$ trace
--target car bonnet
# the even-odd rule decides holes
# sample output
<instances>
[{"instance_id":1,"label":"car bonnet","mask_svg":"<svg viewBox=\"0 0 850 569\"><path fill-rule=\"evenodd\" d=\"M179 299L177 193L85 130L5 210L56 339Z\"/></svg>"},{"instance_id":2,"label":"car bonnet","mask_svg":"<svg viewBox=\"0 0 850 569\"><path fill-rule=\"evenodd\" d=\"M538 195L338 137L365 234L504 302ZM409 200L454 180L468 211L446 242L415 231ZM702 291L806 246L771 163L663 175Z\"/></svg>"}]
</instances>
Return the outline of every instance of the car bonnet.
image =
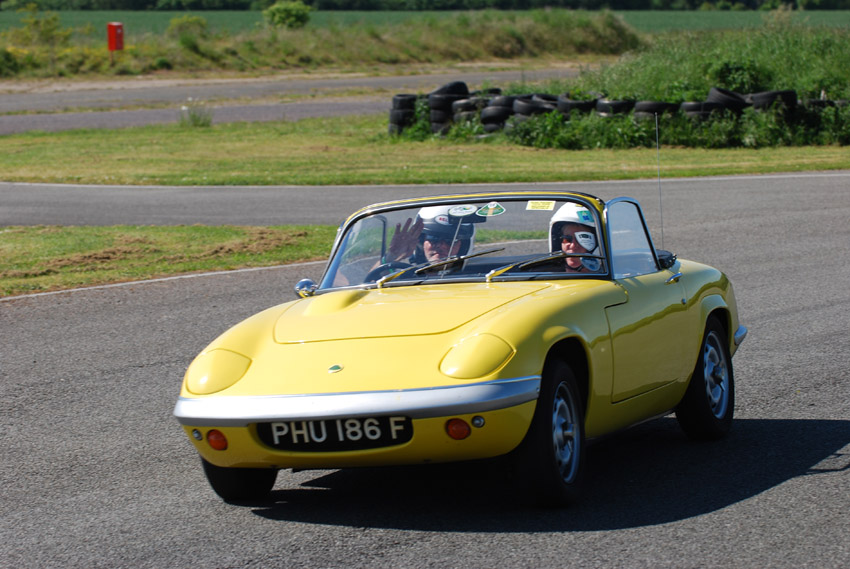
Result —
<instances>
[{"instance_id":1,"label":"car bonnet","mask_svg":"<svg viewBox=\"0 0 850 569\"><path fill-rule=\"evenodd\" d=\"M547 283L473 283L363 290L351 290L337 291L301 300L290 306L277 320L274 330L275 341L279 343L299 343L347 339L439 334L458 327L482 315L524 296L546 288Z\"/></svg>"}]
</instances>

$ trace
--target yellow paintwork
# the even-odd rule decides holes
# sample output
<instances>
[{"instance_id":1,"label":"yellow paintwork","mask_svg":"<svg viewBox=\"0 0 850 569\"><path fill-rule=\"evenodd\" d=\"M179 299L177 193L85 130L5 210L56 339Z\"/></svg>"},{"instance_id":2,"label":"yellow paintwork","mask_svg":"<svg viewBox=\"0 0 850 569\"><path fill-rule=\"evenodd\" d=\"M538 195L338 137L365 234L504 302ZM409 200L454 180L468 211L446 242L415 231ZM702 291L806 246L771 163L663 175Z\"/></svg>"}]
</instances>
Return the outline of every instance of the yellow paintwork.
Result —
<instances>
[{"instance_id":1,"label":"yellow paintwork","mask_svg":"<svg viewBox=\"0 0 850 569\"><path fill-rule=\"evenodd\" d=\"M338 468L356 466L378 466L446 462L484 458L505 454L517 446L523 437L534 411L534 401L507 409L476 414L485 418L484 427L473 429L469 437L460 441L449 438L445 430L446 418L419 419L413 421L413 439L404 445L369 450L326 453L300 453L275 450L262 445L253 427L216 427L226 436L230 447L223 451L213 450L206 441L206 433L212 428L200 427L205 440L199 441L192 436L193 427L187 425L184 429L197 450L206 460L219 466L240 467L313 468ZM473 415L457 415L470 423Z\"/></svg>"},{"instance_id":2,"label":"yellow paintwork","mask_svg":"<svg viewBox=\"0 0 850 569\"><path fill-rule=\"evenodd\" d=\"M219 397L292 395L427 389L494 380L540 376L547 356L563 342L578 343L588 372L578 380L587 384L585 434L592 439L673 409L682 397L695 364L706 320L711 313L719 314L727 327L730 354L737 349L731 339L739 323L729 279L714 268L688 261L678 261L671 269L620 282L601 279L427 284L376 289L339 290L289 302L264 311L233 327L211 343L187 370L180 397L198 399ZM490 457L508 453L521 442L531 422L535 401L481 414L487 423L465 441L454 441L445 434L445 417L413 420L413 439L403 445L363 451L319 453L285 452L266 447L257 438L253 427L218 427L231 443L227 451L216 451L191 436L193 425L183 426L202 457L219 466L318 468L434 462ZM242 376L237 380L210 373L212 361L227 362L217 373ZM676 271L683 273L678 283L664 284ZM204 435L212 426L197 427Z\"/></svg>"}]
</instances>

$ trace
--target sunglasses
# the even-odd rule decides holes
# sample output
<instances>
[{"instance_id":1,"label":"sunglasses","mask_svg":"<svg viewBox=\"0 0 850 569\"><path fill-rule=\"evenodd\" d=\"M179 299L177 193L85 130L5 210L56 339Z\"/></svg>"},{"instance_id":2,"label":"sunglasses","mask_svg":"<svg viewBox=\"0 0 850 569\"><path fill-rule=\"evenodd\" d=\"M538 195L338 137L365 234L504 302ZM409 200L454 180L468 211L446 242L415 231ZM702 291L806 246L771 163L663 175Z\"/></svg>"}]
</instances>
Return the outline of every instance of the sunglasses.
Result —
<instances>
[{"instance_id":1,"label":"sunglasses","mask_svg":"<svg viewBox=\"0 0 850 569\"><path fill-rule=\"evenodd\" d=\"M566 243L571 244L574 242L578 242L578 244L586 248L589 245L593 245L595 242L595 237L592 233L581 231L579 231L574 234L561 235L561 243Z\"/></svg>"},{"instance_id":2,"label":"sunglasses","mask_svg":"<svg viewBox=\"0 0 850 569\"><path fill-rule=\"evenodd\" d=\"M433 244L440 243L444 243L448 244L453 240L442 235L424 234L423 237L423 241L428 241Z\"/></svg>"}]
</instances>

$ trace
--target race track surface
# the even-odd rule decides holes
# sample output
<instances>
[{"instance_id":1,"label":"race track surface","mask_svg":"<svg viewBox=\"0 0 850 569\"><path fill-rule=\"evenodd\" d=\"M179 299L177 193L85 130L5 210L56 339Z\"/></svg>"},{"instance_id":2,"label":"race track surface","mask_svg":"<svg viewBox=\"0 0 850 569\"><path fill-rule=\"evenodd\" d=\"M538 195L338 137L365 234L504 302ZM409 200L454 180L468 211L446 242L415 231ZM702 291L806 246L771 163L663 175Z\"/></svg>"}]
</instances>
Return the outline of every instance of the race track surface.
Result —
<instances>
[{"instance_id":1,"label":"race track surface","mask_svg":"<svg viewBox=\"0 0 850 569\"><path fill-rule=\"evenodd\" d=\"M183 372L196 353L230 325L268 306L293 299L292 287L300 277L320 275L322 263L156 281L0 300L0 415L4 456L0 464L0 565L7 567L578 567L850 567L850 375L847 352L850 305L850 171L833 173L671 180L663 182L664 246L685 258L706 262L727 272L735 286L742 322L751 332L734 360L737 386L736 418L730 438L714 443L688 443L670 416L649 422L592 446L589 455L589 485L581 504L561 511L532 508L515 499L502 471L487 465L375 470L282 472L268 502L239 506L223 504L206 485L197 457L171 414ZM315 223L337 224L352 208L383 198L463 189L459 187L323 188L73 188L12 185L0 187L0 196L13 196L14 215L28 214L26 223L59 223L63 207L46 207L67 192L67 223L133 223L133 209L143 208L147 223L287 223L290 215ZM641 200L657 242L660 238L657 182L561 184L608 198L628 194ZM72 202L105 204L90 214L70 208ZM215 204L192 213L182 206L208 199Z\"/></svg>"}]
</instances>

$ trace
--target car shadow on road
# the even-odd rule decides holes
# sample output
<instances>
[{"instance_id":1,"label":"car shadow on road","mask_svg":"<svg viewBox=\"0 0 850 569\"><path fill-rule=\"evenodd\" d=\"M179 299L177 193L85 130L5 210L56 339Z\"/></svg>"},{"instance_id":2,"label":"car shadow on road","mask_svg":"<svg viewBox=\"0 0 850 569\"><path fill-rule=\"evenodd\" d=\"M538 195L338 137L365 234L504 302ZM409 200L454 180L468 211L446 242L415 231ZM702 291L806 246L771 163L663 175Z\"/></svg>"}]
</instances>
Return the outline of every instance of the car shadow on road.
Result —
<instances>
[{"instance_id":1,"label":"car shadow on road","mask_svg":"<svg viewBox=\"0 0 850 569\"><path fill-rule=\"evenodd\" d=\"M589 531L618 529L667 523L709 513L747 499L794 478L850 469L850 452L843 448L850 443L850 421L830 420L736 420L731 436L719 442L691 443L680 432L674 419L668 417L649 422L589 447L586 490L580 503L564 509L549 509L529 505L518 493L501 462L378 469L353 469L323 473L293 489L275 490L267 502L249 505L256 515L270 519L330 525L450 532L482 532Z\"/></svg>"}]
</instances>

